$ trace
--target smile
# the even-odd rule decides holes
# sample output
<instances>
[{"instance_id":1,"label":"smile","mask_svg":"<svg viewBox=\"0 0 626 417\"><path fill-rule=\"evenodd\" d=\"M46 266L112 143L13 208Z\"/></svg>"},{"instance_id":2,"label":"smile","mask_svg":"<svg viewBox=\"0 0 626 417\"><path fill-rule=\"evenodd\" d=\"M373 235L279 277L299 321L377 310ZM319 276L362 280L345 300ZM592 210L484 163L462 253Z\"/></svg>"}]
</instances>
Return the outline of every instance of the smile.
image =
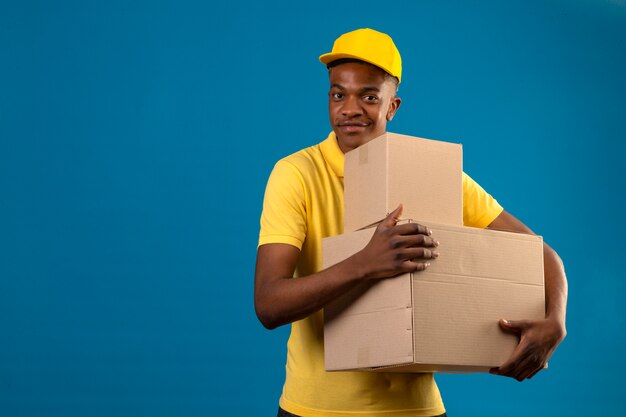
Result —
<instances>
[{"instance_id":1,"label":"smile","mask_svg":"<svg viewBox=\"0 0 626 417\"><path fill-rule=\"evenodd\" d=\"M341 130L348 133L357 132L359 132L363 130L369 126L366 124L343 123L338 125Z\"/></svg>"},{"instance_id":2,"label":"smile","mask_svg":"<svg viewBox=\"0 0 626 417\"><path fill-rule=\"evenodd\" d=\"M344 122L340 122L337 124L341 127L346 126L357 126L364 127L370 124L366 122L350 121L346 121Z\"/></svg>"}]
</instances>

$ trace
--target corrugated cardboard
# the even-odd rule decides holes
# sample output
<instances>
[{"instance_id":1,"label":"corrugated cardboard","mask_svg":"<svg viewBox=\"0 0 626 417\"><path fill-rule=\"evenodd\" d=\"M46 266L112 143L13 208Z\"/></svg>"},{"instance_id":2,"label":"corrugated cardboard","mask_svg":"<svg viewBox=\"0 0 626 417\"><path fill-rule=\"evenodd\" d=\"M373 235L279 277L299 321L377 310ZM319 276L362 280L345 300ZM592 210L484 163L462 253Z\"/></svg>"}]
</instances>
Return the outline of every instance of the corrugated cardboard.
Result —
<instances>
[{"instance_id":1,"label":"corrugated cardboard","mask_svg":"<svg viewBox=\"0 0 626 417\"><path fill-rule=\"evenodd\" d=\"M498 319L540 319L544 317L545 306L542 238L538 236L421 222L432 229L434 238L440 241L439 256L426 271L365 283L331 303L324 310L325 367L328 371L361 369L410 372L450 371L459 372L482 372L501 365L510 355L518 343L517 337L501 331ZM343 260L365 247L376 229L370 228L346 234L323 239L323 269Z\"/></svg>"},{"instance_id":2,"label":"corrugated cardboard","mask_svg":"<svg viewBox=\"0 0 626 417\"><path fill-rule=\"evenodd\" d=\"M377 138L345 154L344 181L344 231L348 232L367 227L380 221L400 204L404 204L403 217L444 224L463 225L462 197L462 145L390 133L386 133Z\"/></svg>"}]
</instances>

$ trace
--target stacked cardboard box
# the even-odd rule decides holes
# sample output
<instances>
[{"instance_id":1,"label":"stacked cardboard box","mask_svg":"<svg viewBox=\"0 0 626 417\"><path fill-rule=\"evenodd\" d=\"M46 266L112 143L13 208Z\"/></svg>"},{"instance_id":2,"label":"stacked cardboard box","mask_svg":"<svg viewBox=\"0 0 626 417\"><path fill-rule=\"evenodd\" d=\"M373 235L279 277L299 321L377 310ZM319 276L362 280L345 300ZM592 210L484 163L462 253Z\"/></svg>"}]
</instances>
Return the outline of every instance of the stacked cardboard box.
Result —
<instances>
[{"instance_id":1,"label":"stacked cardboard box","mask_svg":"<svg viewBox=\"0 0 626 417\"><path fill-rule=\"evenodd\" d=\"M542 238L538 236L466 227L462 226L462 147L456 144L387 133L345 155L345 234L323 239L323 268L328 267L343 260L365 247L379 222L400 203L404 204L403 218L429 226L438 242L440 255L427 270L364 283L328 305L324 310L325 365L327 370L372 370L410 372L451 371L455 372L484 371L498 366L507 359L517 344L517 337L503 332L498 326L498 319L538 319L543 317L545 308Z\"/></svg>"}]
</instances>

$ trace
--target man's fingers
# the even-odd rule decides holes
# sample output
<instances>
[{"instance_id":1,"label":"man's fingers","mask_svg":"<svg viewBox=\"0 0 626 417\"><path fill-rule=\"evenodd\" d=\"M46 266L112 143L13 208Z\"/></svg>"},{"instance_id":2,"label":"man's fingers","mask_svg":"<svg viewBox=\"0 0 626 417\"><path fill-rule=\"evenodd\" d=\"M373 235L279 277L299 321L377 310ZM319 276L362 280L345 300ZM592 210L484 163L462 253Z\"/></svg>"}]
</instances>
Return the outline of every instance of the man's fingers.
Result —
<instances>
[{"instance_id":1,"label":"man's fingers","mask_svg":"<svg viewBox=\"0 0 626 417\"><path fill-rule=\"evenodd\" d=\"M513 368L514 361L509 360L497 368L497 374L500 375L506 376L510 376L510 373Z\"/></svg>"},{"instance_id":2,"label":"man's fingers","mask_svg":"<svg viewBox=\"0 0 626 417\"><path fill-rule=\"evenodd\" d=\"M524 320L515 321L503 319L500 319L499 322L500 327L505 331L509 333L517 334L521 334L524 330L528 328L530 324L528 321Z\"/></svg>"},{"instance_id":3,"label":"man's fingers","mask_svg":"<svg viewBox=\"0 0 626 417\"><path fill-rule=\"evenodd\" d=\"M404 273L423 271L429 267L431 263L427 262L423 262L407 261L403 263L402 268Z\"/></svg>"},{"instance_id":4,"label":"man's fingers","mask_svg":"<svg viewBox=\"0 0 626 417\"><path fill-rule=\"evenodd\" d=\"M520 381L535 373L536 369L541 367L541 357L536 353L523 349L521 344L518 346L509 359L498 368L498 374L511 377Z\"/></svg>"},{"instance_id":5,"label":"man's fingers","mask_svg":"<svg viewBox=\"0 0 626 417\"><path fill-rule=\"evenodd\" d=\"M507 363L498 368L489 369L491 374L499 375L513 378L521 382L525 379L530 379L540 371L543 367L536 368L535 362L530 358L526 358L517 363L518 362Z\"/></svg>"},{"instance_id":6,"label":"man's fingers","mask_svg":"<svg viewBox=\"0 0 626 417\"><path fill-rule=\"evenodd\" d=\"M534 362L532 355L528 355L528 356L519 361L510 371L510 376L519 381L522 381L535 370Z\"/></svg>"},{"instance_id":7,"label":"man's fingers","mask_svg":"<svg viewBox=\"0 0 626 417\"><path fill-rule=\"evenodd\" d=\"M436 248L438 245L438 241L437 241L431 237L424 235L407 235L403 236L392 236L389 242L392 248L396 249L407 248Z\"/></svg>"},{"instance_id":8,"label":"man's fingers","mask_svg":"<svg viewBox=\"0 0 626 417\"><path fill-rule=\"evenodd\" d=\"M515 379L521 382L525 379L530 379L543 369L545 362L542 362L542 358L536 353L527 352L521 356L516 352L514 352L513 356L505 363L498 368L493 368L489 373L510 377Z\"/></svg>"},{"instance_id":9,"label":"man's fingers","mask_svg":"<svg viewBox=\"0 0 626 417\"><path fill-rule=\"evenodd\" d=\"M515 377L520 382L525 379L529 379L533 377L536 373L540 371L543 367L537 365L537 362L533 358L529 358L527 361L521 364L521 368Z\"/></svg>"},{"instance_id":10,"label":"man's fingers","mask_svg":"<svg viewBox=\"0 0 626 417\"><path fill-rule=\"evenodd\" d=\"M403 210L403 206L401 203L395 210L390 213L389 214L382 223L383 224L388 227L392 227L395 226L398 221L399 220Z\"/></svg>"},{"instance_id":11,"label":"man's fingers","mask_svg":"<svg viewBox=\"0 0 626 417\"><path fill-rule=\"evenodd\" d=\"M403 259L410 260L419 259L417 260L426 259L435 259L439 256L439 252L427 248L421 247L410 247L402 251L400 255Z\"/></svg>"},{"instance_id":12,"label":"man's fingers","mask_svg":"<svg viewBox=\"0 0 626 417\"><path fill-rule=\"evenodd\" d=\"M544 369L544 366L541 366L533 372L528 376L527 375L527 379L530 379L534 377L537 373L543 369Z\"/></svg>"},{"instance_id":13,"label":"man's fingers","mask_svg":"<svg viewBox=\"0 0 626 417\"><path fill-rule=\"evenodd\" d=\"M433 233L429 228L423 225L416 223L407 223L396 226L395 232L399 235L425 235L429 236Z\"/></svg>"},{"instance_id":14,"label":"man's fingers","mask_svg":"<svg viewBox=\"0 0 626 417\"><path fill-rule=\"evenodd\" d=\"M503 331L520 336L520 340L518 345L507 361L498 368L492 370L493 373L514 378L519 381L531 378L544 368L551 355L550 342L545 340L546 320L519 320L515 321L502 319L499 323Z\"/></svg>"},{"instance_id":15,"label":"man's fingers","mask_svg":"<svg viewBox=\"0 0 626 417\"><path fill-rule=\"evenodd\" d=\"M425 247L434 248L439 246L439 242L432 237L421 234L417 235L413 235L405 236L406 247Z\"/></svg>"},{"instance_id":16,"label":"man's fingers","mask_svg":"<svg viewBox=\"0 0 626 417\"><path fill-rule=\"evenodd\" d=\"M516 368L518 363L523 359L522 355L524 350L520 343L513 352L509 358L497 368L499 375L510 376L514 368Z\"/></svg>"}]
</instances>

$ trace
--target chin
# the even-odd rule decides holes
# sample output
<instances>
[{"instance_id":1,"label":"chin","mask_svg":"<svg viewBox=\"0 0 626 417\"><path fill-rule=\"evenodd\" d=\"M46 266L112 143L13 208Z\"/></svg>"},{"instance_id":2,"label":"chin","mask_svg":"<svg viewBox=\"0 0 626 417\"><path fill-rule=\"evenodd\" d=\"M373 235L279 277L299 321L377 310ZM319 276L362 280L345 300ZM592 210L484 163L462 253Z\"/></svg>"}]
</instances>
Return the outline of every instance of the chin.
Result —
<instances>
[{"instance_id":1,"label":"chin","mask_svg":"<svg viewBox=\"0 0 626 417\"><path fill-rule=\"evenodd\" d=\"M346 152L350 150L355 149L360 146L366 143L374 137L370 138L369 135L363 133L357 134L344 134L336 132L335 133L341 148Z\"/></svg>"}]
</instances>

